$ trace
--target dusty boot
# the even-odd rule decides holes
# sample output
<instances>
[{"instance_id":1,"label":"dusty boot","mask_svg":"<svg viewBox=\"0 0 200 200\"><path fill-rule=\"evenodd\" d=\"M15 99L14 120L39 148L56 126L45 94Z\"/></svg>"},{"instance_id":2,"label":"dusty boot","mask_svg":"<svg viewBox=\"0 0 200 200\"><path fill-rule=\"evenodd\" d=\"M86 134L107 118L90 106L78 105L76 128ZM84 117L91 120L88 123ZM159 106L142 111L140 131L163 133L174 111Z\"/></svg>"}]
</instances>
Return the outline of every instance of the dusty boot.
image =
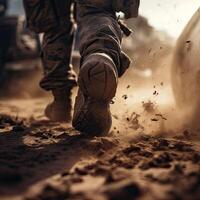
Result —
<instances>
[{"instance_id":1,"label":"dusty boot","mask_svg":"<svg viewBox=\"0 0 200 200\"><path fill-rule=\"evenodd\" d=\"M71 88L69 89L62 90L60 89L56 89L52 91L52 93L54 97L54 101L47 106L45 110L45 114L51 121L60 122L67 122L71 121L71 112L72 108L71 95Z\"/></svg>"},{"instance_id":2,"label":"dusty boot","mask_svg":"<svg viewBox=\"0 0 200 200\"><path fill-rule=\"evenodd\" d=\"M112 99L115 95L117 86L118 79L118 75L116 67L114 63L110 57L104 54L97 53L89 56L83 64L80 70L78 81L79 89L78 96L77 94L75 105L73 119L73 125L75 129L84 133L95 135L104 134L108 133L110 129L112 124L112 120L110 110L110 103Z\"/></svg>"}]
</instances>

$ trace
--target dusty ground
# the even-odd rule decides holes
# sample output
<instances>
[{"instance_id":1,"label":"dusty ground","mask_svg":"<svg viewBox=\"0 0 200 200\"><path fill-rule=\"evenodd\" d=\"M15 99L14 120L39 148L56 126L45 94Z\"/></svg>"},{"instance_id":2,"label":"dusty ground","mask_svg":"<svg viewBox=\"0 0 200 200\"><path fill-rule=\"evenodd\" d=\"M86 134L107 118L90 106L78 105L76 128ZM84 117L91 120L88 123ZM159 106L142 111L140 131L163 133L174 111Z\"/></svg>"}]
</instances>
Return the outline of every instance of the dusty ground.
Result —
<instances>
[{"instance_id":1,"label":"dusty ground","mask_svg":"<svg viewBox=\"0 0 200 200\"><path fill-rule=\"evenodd\" d=\"M161 114L156 106L150 102L140 102L140 107L131 97L132 92L120 93L121 101L113 105L113 110L121 104L124 115L114 111L113 117L114 121L113 129L108 136L90 138L82 135L71 128L70 124L58 124L49 122L44 118L42 110L44 106L49 100L48 98L18 100L14 99L0 101L0 195L0 200L62 200L66 199L81 200L105 200L160 199L183 199L187 200L192 199L199 199L200 193L200 149L198 143L197 136L186 131L178 133L179 135L172 134L169 129L160 129L169 118L168 113ZM150 91L155 101L155 86ZM137 108L137 114L133 112L136 108L131 105L132 102ZM160 89L160 99L164 98ZM128 85L125 89L130 90L131 86ZM129 106L126 113L124 109ZM149 131L150 127L155 132ZM148 95L146 91L142 91ZM155 123L160 124L155 126Z\"/></svg>"}]
</instances>

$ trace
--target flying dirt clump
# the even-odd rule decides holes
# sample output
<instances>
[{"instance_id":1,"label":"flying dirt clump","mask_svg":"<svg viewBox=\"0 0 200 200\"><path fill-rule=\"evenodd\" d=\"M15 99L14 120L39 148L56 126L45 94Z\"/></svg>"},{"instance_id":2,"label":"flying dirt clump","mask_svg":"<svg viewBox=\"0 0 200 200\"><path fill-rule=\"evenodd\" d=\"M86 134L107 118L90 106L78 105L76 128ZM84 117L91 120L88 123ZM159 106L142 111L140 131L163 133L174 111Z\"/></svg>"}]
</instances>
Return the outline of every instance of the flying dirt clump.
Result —
<instances>
[{"instance_id":1,"label":"flying dirt clump","mask_svg":"<svg viewBox=\"0 0 200 200\"><path fill-rule=\"evenodd\" d=\"M149 100L150 101L144 102L143 100L142 105L144 109L144 111L146 111L147 113L151 113L155 112L156 108L155 102L154 104L153 102Z\"/></svg>"},{"instance_id":2,"label":"flying dirt clump","mask_svg":"<svg viewBox=\"0 0 200 200\"><path fill-rule=\"evenodd\" d=\"M144 128L140 123L139 117L140 119L141 116L140 115L134 112L133 112L131 116L129 117L131 118L127 118L127 121L131 123L128 124L130 124L130 128L132 128L134 130L144 130Z\"/></svg>"}]
</instances>

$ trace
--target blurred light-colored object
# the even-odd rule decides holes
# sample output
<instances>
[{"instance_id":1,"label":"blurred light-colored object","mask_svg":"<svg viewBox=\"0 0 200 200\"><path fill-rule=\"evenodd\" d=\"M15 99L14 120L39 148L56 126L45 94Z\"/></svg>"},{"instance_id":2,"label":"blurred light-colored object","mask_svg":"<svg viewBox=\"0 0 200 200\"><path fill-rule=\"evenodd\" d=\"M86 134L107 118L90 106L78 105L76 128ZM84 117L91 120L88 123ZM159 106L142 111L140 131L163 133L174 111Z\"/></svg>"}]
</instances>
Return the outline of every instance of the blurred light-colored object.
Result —
<instances>
[{"instance_id":1,"label":"blurred light-colored object","mask_svg":"<svg viewBox=\"0 0 200 200\"><path fill-rule=\"evenodd\" d=\"M171 76L172 78L172 84L175 98L178 106L182 109L190 109L193 117L198 115L199 117L200 115L200 59L200 7L193 16L185 28L178 40L176 46L173 57L172 70Z\"/></svg>"}]
</instances>

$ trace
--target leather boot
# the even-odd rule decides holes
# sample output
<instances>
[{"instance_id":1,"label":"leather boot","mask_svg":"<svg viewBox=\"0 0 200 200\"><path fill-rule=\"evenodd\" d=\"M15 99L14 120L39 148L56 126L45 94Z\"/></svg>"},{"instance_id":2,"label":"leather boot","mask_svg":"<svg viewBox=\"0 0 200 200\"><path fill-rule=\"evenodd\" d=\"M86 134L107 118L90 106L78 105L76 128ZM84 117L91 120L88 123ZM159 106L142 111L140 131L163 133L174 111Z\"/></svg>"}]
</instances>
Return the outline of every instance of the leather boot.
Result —
<instances>
[{"instance_id":1,"label":"leather boot","mask_svg":"<svg viewBox=\"0 0 200 200\"><path fill-rule=\"evenodd\" d=\"M118 73L115 65L113 61L110 57L105 54L101 53L95 53L86 58L80 70L78 81L79 90L76 98L73 119L72 123L75 129L82 132L87 134L98 135L104 134L108 133L111 127L112 123L110 108L110 103L113 97L115 96L117 87L118 79Z\"/></svg>"},{"instance_id":2,"label":"leather boot","mask_svg":"<svg viewBox=\"0 0 200 200\"><path fill-rule=\"evenodd\" d=\"M72 100L71 102L71 88L66 88L68 89L58 89L52 90L52 93L54 98L53 102L48 105L45 110L45 114L51 121L60 122L70 122L71 120Z\"/></svg>"}]
</instances>

